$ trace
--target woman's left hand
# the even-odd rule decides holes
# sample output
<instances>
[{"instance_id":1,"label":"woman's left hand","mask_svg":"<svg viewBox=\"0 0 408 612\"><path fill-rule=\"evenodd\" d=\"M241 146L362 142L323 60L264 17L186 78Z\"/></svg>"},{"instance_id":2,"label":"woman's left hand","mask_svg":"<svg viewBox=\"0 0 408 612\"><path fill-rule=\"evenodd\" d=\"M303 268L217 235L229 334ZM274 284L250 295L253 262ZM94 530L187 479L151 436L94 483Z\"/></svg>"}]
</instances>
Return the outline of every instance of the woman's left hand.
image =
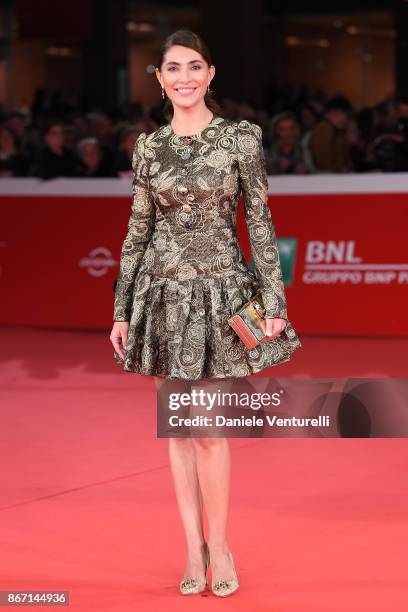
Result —
<instances>
[{"instance_id":1,"label":"woman's left hand","mask_svg":"<svg viewBox=\"0 0 408 612\"><path fill-rule=\"evenodd\" d=\"M279 318L265 318L262 323L262 328L267 337L265 340L267 341L273 337L277 336L285 329L286 325L285 319Z\"/></svg>"}]
</instances>

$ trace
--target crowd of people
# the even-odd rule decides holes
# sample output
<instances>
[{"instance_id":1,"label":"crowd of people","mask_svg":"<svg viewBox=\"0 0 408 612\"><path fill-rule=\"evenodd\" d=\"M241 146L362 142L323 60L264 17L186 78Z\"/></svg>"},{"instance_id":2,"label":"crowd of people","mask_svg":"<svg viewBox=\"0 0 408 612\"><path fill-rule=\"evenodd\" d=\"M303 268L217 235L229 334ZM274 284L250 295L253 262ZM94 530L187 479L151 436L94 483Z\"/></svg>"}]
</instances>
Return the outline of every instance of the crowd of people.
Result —
<instances>
[{"instance_id":1,"label":"crowd of people","mask_svg":"<svg viewBox=\"0 0 408 612\"><path fill-rule=\"evenodd\" d=\"M391 97L373 106L357 109L343 96L329 98L321 92L311 96L306 90L297 92L287 89L272 92L263 108L247 101L239 102L225 98L220 101L224 116L234 120L248 119L262 127L265 158L268 174L302 174L368 172L395 172L408 170L408 97ZM147 114L141 105L133 104L124 109L109 111L99 108L84 110L75 100L60 93L51 95L39 90L29 111L0 109L0 177L37 177L43 179L63 177L117 177L132 174L132 154L137 137L143 131L150 133L165 123L159 106Z\"/></svg>"}]
</instances>

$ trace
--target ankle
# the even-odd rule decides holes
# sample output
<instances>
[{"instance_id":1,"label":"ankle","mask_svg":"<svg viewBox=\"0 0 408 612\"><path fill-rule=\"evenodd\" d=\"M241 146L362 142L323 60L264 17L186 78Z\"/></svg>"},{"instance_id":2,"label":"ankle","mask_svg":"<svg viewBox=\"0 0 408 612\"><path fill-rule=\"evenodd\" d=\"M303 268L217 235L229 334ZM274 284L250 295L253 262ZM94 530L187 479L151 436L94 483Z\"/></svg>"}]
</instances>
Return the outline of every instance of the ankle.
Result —
<instances>
[{"instance_id":1,"label":"ankle","mask_svg":"<svg viewBox=\"0 0 408 612\"><path fill-rule=\"evenodd\" d=\"M220 554L227 554L229 551L229 547L227 542L218 542L212 543L209 541L208 543L211 554L215 555Z\"/></svg>"},{"instance_id":2,"label":"ankle","mask_svg":"<svg viewBox=\"0 0 408 612\"><path fill-rule=\"evenodd\" d=\"M204 539L201 541L197 540L199 541L188 542L187 545L187 552L190 554L194 554L198 551L202 552L205 551L206 547L206 543Z\"/></svg>"}]
</instances>

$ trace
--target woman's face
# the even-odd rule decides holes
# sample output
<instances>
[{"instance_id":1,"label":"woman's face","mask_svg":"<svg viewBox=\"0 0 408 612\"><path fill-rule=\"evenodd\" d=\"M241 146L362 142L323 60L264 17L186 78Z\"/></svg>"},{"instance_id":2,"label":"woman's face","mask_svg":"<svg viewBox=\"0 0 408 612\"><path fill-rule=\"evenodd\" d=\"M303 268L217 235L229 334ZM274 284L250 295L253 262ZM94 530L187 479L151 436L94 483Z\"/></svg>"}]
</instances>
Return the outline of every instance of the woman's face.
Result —
<instances>
[{"instance_id":1,"label":"woman's face","mask_svg":"<svg viewBox=\"0 0 408 612\"><path fill-rule=\"evenodd\" d=\"M161 85L174 107L178 106L185 108L189 108L198 104L201 104L210 83L215 73L214 66L209 67L201 55L193 49L179 45L173 45L166 53L160 71L156 68L156 75Z\"/></svg>"}]
</instances>

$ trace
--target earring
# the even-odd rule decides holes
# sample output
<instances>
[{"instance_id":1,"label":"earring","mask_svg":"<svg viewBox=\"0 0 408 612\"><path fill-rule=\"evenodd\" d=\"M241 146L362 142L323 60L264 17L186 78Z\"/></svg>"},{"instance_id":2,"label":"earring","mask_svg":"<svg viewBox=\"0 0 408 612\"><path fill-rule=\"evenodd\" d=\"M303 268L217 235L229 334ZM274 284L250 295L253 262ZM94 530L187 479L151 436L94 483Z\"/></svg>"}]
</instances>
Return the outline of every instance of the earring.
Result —
<instances>
[{"instance_id":1,"label":"earring","mask_svg":"<svg viewBox=\"0 0 408 612\"><path fill-rule=\"evenodd\" d=\"M164 89L162 87L162 97L164 100L165 96Z\"/></svg>"}]
</instances>

